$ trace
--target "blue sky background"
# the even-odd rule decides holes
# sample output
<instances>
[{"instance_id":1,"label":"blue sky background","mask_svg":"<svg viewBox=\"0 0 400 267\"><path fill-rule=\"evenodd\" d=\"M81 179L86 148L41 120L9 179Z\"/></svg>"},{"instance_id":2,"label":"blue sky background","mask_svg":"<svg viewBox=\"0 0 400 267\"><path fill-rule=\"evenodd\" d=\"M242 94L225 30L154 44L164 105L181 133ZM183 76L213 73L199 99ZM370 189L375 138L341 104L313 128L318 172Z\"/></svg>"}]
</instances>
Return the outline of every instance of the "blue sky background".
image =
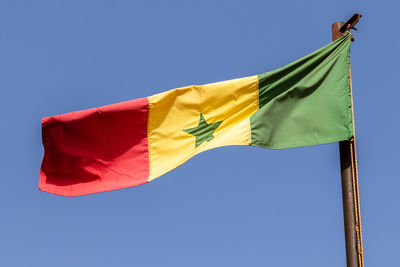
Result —
<instances>
[{"instance_id":1,"label":"blue sky background","mask_svg":"<svg viewBox=\"0 0 400 267\"><path fill-rule=\"evenodd\" d=\"M338 148L337 144L274 151L248 147L228 147L212 150L197 156L175 170L148 184L138 187L74 198L59 197L37 190L39 170L43 154L41 139L41 118L147 96L184 85L208 83L252 75L276 69L321 47L331 41L331 23L346 20L355 12L363 14L351 50L364 245L366 266L398 266L400 179L397 169L399 162L399 50L400 45L398 13L400 5L395 1L324 1L318 0L282 1L174 1L35 1L1 0L0 5L0 115L1 122L0 141L1 184L0 189L0 266L191 266L345 266L345 252Z\"/></svg>"}]
</instances>

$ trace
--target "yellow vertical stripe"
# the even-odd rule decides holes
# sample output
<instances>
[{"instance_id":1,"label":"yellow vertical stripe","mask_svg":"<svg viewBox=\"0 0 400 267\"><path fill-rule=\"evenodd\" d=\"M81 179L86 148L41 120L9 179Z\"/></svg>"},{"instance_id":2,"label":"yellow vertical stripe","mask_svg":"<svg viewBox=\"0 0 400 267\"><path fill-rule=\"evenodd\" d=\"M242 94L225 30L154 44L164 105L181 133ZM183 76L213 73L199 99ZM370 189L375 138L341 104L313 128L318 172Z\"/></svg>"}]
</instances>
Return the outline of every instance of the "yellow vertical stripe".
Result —
<instances>
[{"instance_id":1,"label":"yellow vertical stripe","mask_svg":"<svg viewBox=\"0 0 400 267\"><path fill-rule=\"evenodd\" d=\"M258 76L254 76L198 86L195 85L172 90L149 97L148 141L149 145L149 163L150 167L149 180L150 181L179 166L198 153L220 146L237 145L250 145L251 137L249 117L258 110ZM220 121L222 122L213 134L214 139L204 142L195 149L195 143L196 137L182 130L195 127L199 124L200 112L208 124Z\"/></svg>"}]
</instances>

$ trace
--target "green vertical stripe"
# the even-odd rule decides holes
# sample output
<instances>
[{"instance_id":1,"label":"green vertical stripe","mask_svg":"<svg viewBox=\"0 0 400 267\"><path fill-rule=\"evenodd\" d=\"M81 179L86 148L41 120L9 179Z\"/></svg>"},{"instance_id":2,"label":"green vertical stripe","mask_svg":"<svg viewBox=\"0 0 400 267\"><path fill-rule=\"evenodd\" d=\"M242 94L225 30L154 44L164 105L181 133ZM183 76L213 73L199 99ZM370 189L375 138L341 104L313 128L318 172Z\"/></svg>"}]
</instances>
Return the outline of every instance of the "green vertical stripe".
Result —
<instances>
[{"instance_id":1,"label":"green vertical stripe","mask_svg":"<svg viewBox=\"0 0 400 267\"><path fill-rule=\"evenodd\" d=\"M351 38L351 34L347 33L341 38L312 53L277 70L258 75L259 83L259 110L250 118L251 132L251 145L275 149L314 145L339 141L349 139L353 134L350 88L349 53Z\"/></svg>"}]
</instances>

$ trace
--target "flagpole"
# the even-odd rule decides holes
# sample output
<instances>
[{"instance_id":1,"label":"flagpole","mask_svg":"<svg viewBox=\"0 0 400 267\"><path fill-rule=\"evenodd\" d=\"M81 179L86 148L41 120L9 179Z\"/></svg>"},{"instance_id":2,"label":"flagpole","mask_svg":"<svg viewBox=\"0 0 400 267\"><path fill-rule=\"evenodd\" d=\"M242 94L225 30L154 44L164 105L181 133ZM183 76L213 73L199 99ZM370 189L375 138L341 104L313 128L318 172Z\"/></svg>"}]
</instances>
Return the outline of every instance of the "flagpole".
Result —
<instances>
[{"instance_id":1,"label":"flagpole","mask_svg":"<svg viewBox=\"0 0 400 267\"><path fill-rule=\"evenodd\" d=\"M346 249L347 267L364 267L361 226L360 207L359 195L358 178L356 147L354 125L353 128L353 137L349 140L339 142L342 187L343 207ZM332 26L332 37L333 41L339 38L347 31L354 28L354 27L362 16L356 13L345 23L343 22L335 22ZM351 68L350 70L350 86L352 102L352 108L353 106L353 102L351 80ZM353 113L353 126L354 124L354 111Z\"/></svg>"}]
</instances>

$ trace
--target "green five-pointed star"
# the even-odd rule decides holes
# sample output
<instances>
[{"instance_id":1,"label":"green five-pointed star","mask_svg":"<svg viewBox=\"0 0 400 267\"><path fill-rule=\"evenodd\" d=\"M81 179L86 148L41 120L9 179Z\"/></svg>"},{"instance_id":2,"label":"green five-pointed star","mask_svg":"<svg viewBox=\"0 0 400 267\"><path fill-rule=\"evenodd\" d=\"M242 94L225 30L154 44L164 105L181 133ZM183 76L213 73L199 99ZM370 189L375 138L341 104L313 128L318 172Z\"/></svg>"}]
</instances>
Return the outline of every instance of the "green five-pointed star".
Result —
<instances>
[{"instance_id":1,"label":"green five-pointed star","mask_svg":"<svg viewBox=\"0 0 400 267\"><path fill-rule=\"evenodd\" d=\"M195 148L196 148L202 144L203 142L212 140L215 137L211 134L218 128L222 121L214 122L216 123L207 124L207 123L202 113L200 113L200 120L198 126L193 128L184 129L183 131L184 131L196 137Z\"/></svg>"}]
</instances>

